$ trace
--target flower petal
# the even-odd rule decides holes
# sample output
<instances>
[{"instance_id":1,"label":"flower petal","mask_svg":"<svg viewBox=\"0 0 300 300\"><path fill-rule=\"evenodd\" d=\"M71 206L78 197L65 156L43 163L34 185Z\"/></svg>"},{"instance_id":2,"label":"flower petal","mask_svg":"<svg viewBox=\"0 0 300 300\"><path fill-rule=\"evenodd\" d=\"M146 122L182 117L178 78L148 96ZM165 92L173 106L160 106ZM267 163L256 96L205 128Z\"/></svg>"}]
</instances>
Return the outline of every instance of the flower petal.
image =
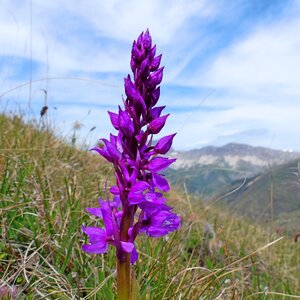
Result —
<instances>
[{"instance_id":1,"label":"flower petal","mask_svg":"<svg viewBox=\"0 0 300 300\"><path fill-rule=\"evenodd\" d=\"M152 60L152 61L150 65L150 70L152 71L156 71L158 68L160 64L162 56L162 54L161 54L157 56Z\"/></svg>"},{"instance_id":2,"label":"flower petal","mask_svg":"<svg viewBox=\"0 0 300 300\"><path fill-rule=\"evenodd\" d=\"M155 106L157 103L159 99L160 95L160 87L157 87L152 93L152 106Z\"/></svg>"},{"instance_id":3,"label":"flower petal","mask_svg":"<svg viewBox=\"0 0 300 300\"><path fill-rule=\"evenodd\" d=\"M122 217L124 213L122 212L124 211L119 211L115 213L115 217L120 220L121 220Z\"/></svg>"},{"instance_id":4,"label":"flower petal","mask_svg":"<svg viewBox=\"0 0 300 300\"><path fill-rule=\"evenodd\" d=\"M125 136L130 137L133 135L134 131L134 126L132 121L130 117L127 112L122 110L119 105L119 111L118 122L120 129L124 134Z\"/></svg>"},{"instance_id":5,"label":"flower petal","mask_svg":"<svg viewBox=\"0 0 300 300\"><path fill-rule=\"evenodd\" d=\"M120 197L119 195L115 195L113 199L115 199L110 203L111 207L115 208L119 208L121 206L121 202Z\"/></svg>"},{"instance_id":6,"label":"flower petal","mask_svg":"<svg viewBox=\"0 0 300 300\"><path fill-rule=\"evenodd\" d=\"M167 115L166 115L156 118L149 123L148 127L149 131L151 134L155 134L159 133L164 126L167 119L169 115L168 113Z\"/></svg>"},{"instance_id":7,"label":"flower petal","mask_svg":"<svg viewBox=\"0 0 300 300\"><path fill-rule=\"evenodd\" d=\"M140 232L146 233L148 235L152 237L159 237L176 230L180 227L180 223L181 219L180 218L177 214L173 213L168 209L166 210L161 210L153 211L153 213L147 214L145 215Z\"/></svg>"},{"instance_id":8,"label":"flower petal","mask_svg":"<svg viewBox=\"0 0 300 300\"><path fill-rule=\"evenodd\" d=\"M104 143L106 147L107 151L107 152L113 160L118 160L116 161L120 160L121 156L121 154L117 149L115 144L113 143L112 143L106 139L102 139L102 140Z\"/></svg>"},{"instance_id":9,"label":"flower petal","mask_svg":"<svg viewBox=\"0 0 300 300\"><path fill-rule=\"evenodd\" d=\"M173 139L176 134L177 133L170 135L169 135L162 138L158 141L154 148L155 149L157 153L162 154L166 154L168 152L172 145Z\"/></svg>"},{"instance_id":10,"label":"flower petal","mask_svg":"<svg viewBox=\"0 0 300 300\"><path fill-rule=\"evenodd\" d=\"M156 45L155 45L151 48L150 53L150 55L149 56L151 61L155 56L156 52Z\"/></svg>"},{"instance_id":11,"label":"flower petal","mask_svg":"<svg viewBox=\"0 0 300 300\"><path fill-rule=\"evenodd\" d=\"M132 187L128 195L128 200L131 206L142 202L145 201L145 196L143 193L145 190L149 188L149 184L147 182L141 181L137 181Z\"/></svg>"},{"instance_id":12,"label":"flower petal","mask_svg":"<svg viewBox=\"0 0 300 300\"><path fill-rule=\"evenodd\" d=\"M161 175L156 173L152 173L152 179L155 186L160 190L166 192L170 190L170 187L167 180Z\"/></svg>"},{"instance_id":13,"label":"flower petal","mask_svg":"<svg viewBox=\"0 0 300 300\"><path fill-rule=\"evenodd\" d=\"M157 195L157 193L150 193L150 192L145 194L145 200L149 202L154 203L156 205L160 205L165 203L166 201L166 199L161 197L161 193L160 195Z\"/></svg>"},{"instance_id":14,"label":"flower petal","mask_svg":"<svg viewBox=\"0 0 300 300\"><path fill-rule=\"evenodd\" d=\"M145 49L149 50L151 48L152 40L152 39L149 33L149 30L147 29L143 37L143 41L142 42Z\"/></svg>"},{"instance_id":15,"label":"flower petal","mask_svg":"<svg viewBox=\"0 0 300 300\"><path fill-rule=\"evenodd\" d=\"M130 205L135 205L140 203L144 201L145 201L145 195L143 194L130 193L129 192L128 199Z\"/></svg>"},{"instance_id":16,"label":"flower petal","mask_svg":"<svg viewBox=\"0 0 300 300\"><path fill-rule=\"evenodd\" d=\"M95 208L86 208L86 211L95 216L100 217L98 218L103 218L101 208L99 207Z\"/></svg>"},{"instance_id":17,"label":"flower petal","mask_svg":"<svg viewBox=\"0 0 300 300\"><path fill-rule=\"evenodd\" d=\"M106 242L107 236L105 230L101 228L95 227L88 227L82 226L82 229L85 234L89 236L90 241L92 244L97 243Z\"/></svg>"},{"instance_id":18,"label":"flower petal","mask_svg":"<svg viewBox=\"0 0 300 300\"><path fill-rule=\"evenodd\" d=\"M82 245L82 249L86 252L87 252L94 254L101 254L107 252L108 245L106 242L105 244L101 243L98 243L94 244Z\"/></svg>"},{"instance_id":19,"label":"flower petal","mask_svg":"<svg viewBox=\"0 0 300 300\"><path fill-rule=\"evenodd\" d=\"M166 106L158 106L160 107L156 107L151 110L151 115L153 119L155 119L159 117L160 117L161 113Z\"/></svg>"},{"instance_id":20,"label":"flower petal","mask_svg":"<svg viewBox=\"0 0 300 300\"><path fill-rule=\"evenodd\" d=\"M165 169L166 168L174 162L177 160L175 159L170 159L162 157L156 157L150 161L148 165L148 169L151 171L156 172L158 172Z\"/></svg>"},{"instance_id":21,"label":"flower petal","mask_svg":"<svg viewBox=\"0 0 300 300\"><path fill-rule=\"evenodd\" d=\"M108 236L112 236L114 232L113 227L112 215L112 211L110 205L110 204L107 199L107 201L99 201L101 206L101 210L105 227L106 229L106 235Z\"/></svg>"},{"instance_id":22,"label":"flower petal","mask_svg":"<svg viewBox=\"0 0 300 300\"><path fill-rule=\"evenodd\" d=\"M111 156L108 152L106 147L105 147L102 149L98 147L94 147L89 149L91 151L95 151L103 157L108 161L111 162L113 162L113 157L111 157Z\"/></svg>"},{"instance_id":23,"label":"flower petal","mask_svg":"<svg viewBox=\"0 0 300 300\"><path fill-rule=\"evenodd\" d=\"M136 79L141 77L142 76L147 77L148 74L149 76L149 60L147 56L143 61L138 69L138 71L135 78L136 78Z\"/></svg>"},{"instance_id":24,"label":"flower petal","mask_svg":"<svg viewBox=\"0 0 300 300\"><path fill-rule=\"evenodd\" d=\"M118 130L119 129L118 114L108 111L108 112L110 119L111 123L116 130Z\"/></svg>"},{"instance_id":25,"label":"flower petal","mask_svg":"<svg viewBox=\"0 0 300 300\"><path fill-rule=\"evenodd\" d=\"M131 261L132 266L138 259L138 254L136 250L136 248L134 248L131 253L130 259Z\"/></svg>"},{"instance_id":26,"label":"flower petal","mask_svg":"<svg viewBox=\"0 0 300 300\"><path fill-rule=\"evenodd\" d=\"M134 248L134 244L131 242L125 242L121 241L121 246L122 248L125 252L130 253L132 252Z\"/></svg>"},{"instance_id":27,"label":"flower petal","mask_svg":"<svg viewBox=\"0 0 300 300\"><path fill-rule=\"evenodd\" d=\"M164 235L168 234L168 230L163 228L155 227L153 226L148 228L146 233L151 237L157 238L158 237L164 236Z\"/></svg>"},{"instance_id":28,"label":"flower petal","mask_svg":"<svg viewBox=\"0 0 300 300\"><path fill-rule=\"evenodd\" d=\"M110 191L113 195L119 195L120 193L120 191L118 187L116 186L111 186Z\"/></svg>"},{"instance_id":29,"label":"flower petal","mask_svg":"<svg viewBox=\"0 0 300 300\"><path fill-rule=\"evenodd\" d=\"M161 67L156 71L151 74L147 80L146 82L145 80L145 85L147 89L151 89L155 87L157 85L161 83L163 76L163 71L164 67Z\"/></svg>"},{"instance_id":30,"label":"flower petal","mask_svg":"<svg viewBox=\"0 0 300 300\"><path fill-rule=\"evenodd\" d=\"M131 191L131 192L136 193L140 193L147 189L148 187L149 189L149 184L147 182L143 181L139 181L137 182L132 186Z\"/></svg>"}]
</instances>

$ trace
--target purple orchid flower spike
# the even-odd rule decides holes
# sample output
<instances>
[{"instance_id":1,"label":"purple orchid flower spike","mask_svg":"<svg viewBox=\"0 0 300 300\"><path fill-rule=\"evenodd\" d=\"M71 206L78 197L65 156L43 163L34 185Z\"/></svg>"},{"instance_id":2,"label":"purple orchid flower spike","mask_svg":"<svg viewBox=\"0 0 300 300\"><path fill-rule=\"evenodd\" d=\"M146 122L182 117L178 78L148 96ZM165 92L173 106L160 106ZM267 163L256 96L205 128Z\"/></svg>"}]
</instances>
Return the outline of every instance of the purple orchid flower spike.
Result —
<instances>
[{"instance_id":1,"label":"purple orchid flower spike","mask_svg":"<svg viewBox=\"0 0 300 300\"><path fill-rule=\"evenodd\" d=\"M133 42L131 56L130 65L133 75L128 75L124 80L124 84L126 99L123 99L124 108L118 107L117 112L108 112L112 126L117 130L117 135L110 135L109 139L102 139L103 147L95 147L91 149L99 154L114 166L116 180L116 184L109 189L113 200L99 200L99 207L86 209L89 213L103 220L104 228L92 227L82 227L83 231L89 238L89 243L81 247L84 251L94 254L99 254L107 252L109 245L116 247L117 265L118 299L130 299L131 288L130 265L135 263L138 259L138 253L134 244L135 240L139 234L145 234L151 237L160 237L176 230L180 227L180 217L172 212L172 208L166 205L166 200L161 193L169 191L170 187L165 177L160 172L170 166L177 159L170 159L164 156L171 147L175 134L168 135L161 138L153 145L153 136L161 132L170 114L161 114L165 106L156 106L160 95L160 86L163 76L164 67L160 67L162 55L156 55L156 45L152 45L152 39L148 29L145 33L141 33L137 40Z\"/></svg>"}]
</instances>

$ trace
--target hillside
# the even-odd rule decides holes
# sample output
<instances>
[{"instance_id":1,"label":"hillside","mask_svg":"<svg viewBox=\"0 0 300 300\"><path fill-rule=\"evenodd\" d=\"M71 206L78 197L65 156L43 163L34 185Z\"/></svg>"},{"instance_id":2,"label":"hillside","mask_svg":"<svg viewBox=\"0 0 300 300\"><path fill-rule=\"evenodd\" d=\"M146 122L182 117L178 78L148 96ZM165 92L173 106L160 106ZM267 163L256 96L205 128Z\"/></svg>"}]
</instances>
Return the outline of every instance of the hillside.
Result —
<instances>
[{"instance_id":1,"label":"hillside","mask_svg":"<svg viewBox=\"0 0 300 300\"><path fill-rule=\"evenodd\" d=\"M229 204L230 210L241 216L247 216L253 222L268 223L282 232L293 234L300 229L300 224L299 218L300 212L300 191L299 178L297 177L299 158L299 153L292 153L260 147L254 147L246 145L234 144L229 144L222 147L206 147L202 149L179 153L178 163L175 169L168 169L166 173L172 182L181 186L190 193L200 196L211 202L217 201ZM187 167L193 162L195 163L191 167Z\"/></svg>"},{"instance_id":2,"label":"hillside","mask_svg":"<svg viewBox=\"0 0 300 300\"><path fill-rule=\"evenodd\" d=\"M115 299L116 288L115 279L116 274L114 252L110 250L106 255L89 255L80 250L85 238L81 231L82 224L94 226L100 222L86 213L85 207L96 207L98 196L105 196L106 181L112 182L113 169L97 156L67 144L61 139L57 139L51 129L39 126L36 122L25 122L22 118L14 116L8 118L0 114L0 234L0 290L2 294L9 289L13 289L17 299ZM138 240L137 247L140 257L135 267L136 275L142 299L258 299L288 299L289 295L300 295L300 278L299 269L295 268L300 262L299 254L300 244L295 244L292 239L268 232L258 226L231 215L225 208L219 209L213 206L208 206L199 199L183 193L178 188L174 187L168 195L169 200L182 218L182 228L176 233L160 239L152 239L141 236Z\"/></svg>"},{"instance_id":3,"label":"hillside","mask_svg":"<svg viewBox=\"0 0 300 300\"><path fill-rule=\"evenodd\" d=\"M188 193L194 194L205 199L209 199L213 196L217 194L222 190L226 189L234 181L240 179L244 174L231 169L222 168L216 165L204 166L197 165L189 168L171 169L170 167L165 173L168 178L173 184L178 185L186 189Z\"/></svg>"},{"instance_id":4,"label":"hillside","mask_svg":"<svg viewBox=\"0 0 300 300\"><path fill-rule=\"evenodd\" d=\"M278 166L272 168L268 171L262 174L249 179L235 192L222 199L229 204L231 209L256 221L260 221L269 223L274 222L278 228L284 231L298 231L300 227L300 219L297 217L292 217L292 215L299 216L300 212L300 184L298 174L298 170L299 160L295 160L288 163ZM231 190L235 189L242 184L241 180L234 183L220 194L220 196Z\"/></svg>"}]
</instances>

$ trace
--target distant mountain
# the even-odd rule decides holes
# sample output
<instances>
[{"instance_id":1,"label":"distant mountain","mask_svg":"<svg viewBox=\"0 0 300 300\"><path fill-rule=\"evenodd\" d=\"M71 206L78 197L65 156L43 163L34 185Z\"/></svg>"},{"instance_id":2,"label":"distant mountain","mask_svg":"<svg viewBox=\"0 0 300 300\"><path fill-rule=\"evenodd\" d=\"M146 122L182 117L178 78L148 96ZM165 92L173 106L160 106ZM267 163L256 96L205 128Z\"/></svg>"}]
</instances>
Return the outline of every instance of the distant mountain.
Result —
<instances>
[{"instance_id":1,"label":"distant mountain","mask_svg":"<svg viewBox=\"0 0 300 300\"><path fill-rule=\"evenodd\" d=\"M199 149L182 152L171 152L171 156L178 158L172 169L167 170L167 175L172 182L181 185L185 185L189 193L195 193L204 197L208 198L231 186L232 182L247 178L251 178L266 171L272 167L283 164L295 159L300 158L300 153L292 152L288 152L261 147L255 147L242 144L231 143L221 147L216 147L210 146Z\"/></svg>"},{"instance_id":2,"label":"distant mountain","mask_svg":"<svg viewBox=\"0 0 300 300\"><path fill-rule=\"evenodd\" d=\"M244 144L232 143L227 144L227 145L219 147L210 146L183 152L174 152L171 154L177 157L177 162L173 165L175 169L184 168L189 168L198 165L216 165L220 167L230 168L235 170L246 171L250 169L252 174L254 169L261 170L269 166L282 164L289 161L300 157L300 153L294 152L289 152L262 147L256 147Z\"/></svg>"}]
</instances>

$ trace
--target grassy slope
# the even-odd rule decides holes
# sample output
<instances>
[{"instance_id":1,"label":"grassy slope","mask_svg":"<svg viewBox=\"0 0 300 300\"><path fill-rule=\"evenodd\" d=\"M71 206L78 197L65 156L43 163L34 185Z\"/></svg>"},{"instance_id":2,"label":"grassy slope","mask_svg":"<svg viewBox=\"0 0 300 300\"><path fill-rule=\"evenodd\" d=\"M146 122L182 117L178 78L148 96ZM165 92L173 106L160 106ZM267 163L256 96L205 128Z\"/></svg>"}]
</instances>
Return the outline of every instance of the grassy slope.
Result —
<instances>
[{"instance_id":1,"label":"grassy slope","mask_svg":"<svg viewBox=\"0 0 300 300\"><path fill-rule=\"evenodd\" d=\"M198 166L187 169L167 170L166 176L174 183L186 188L189 193L205 197L205 200L213 201L218 198L222 198L225 203L230 204L231 210L235 212L239 212L239 216L246 216L254 222L271 225L281 231L292 235L300 230L300 186L299 177L296 176L299 160L297 159L281 165L272 167L268 170L261 174L251 177L244 178L243 172L239 173L233 170L217 167L200 167ZM228 196L224 197L227 193Z\"/></svg>"},{"instance_id":2,"label":"grassy slope","mask_svg":"<svg viewBox=\"0 0 300 300\"><path fill-rule=\"evenodd\" d=\"M112 179L112 169L97 156L73 148L56 139L51 132L38 130L36 126L25 126L21 119L16 117L10 119L0 115L0 231L1 235L0 248L0 284L16 285L21 293L20 299L114 299L115 287L115 265L114 254L112 249L105 255L91 256L82 252L80 248L85 239L80 228L82 224L96 225L100 221L91 218L83 208L97 206L97 198L104 195L105 182ZM279 294L300 294L299 254L300 246L285 238L264 249L256 251L278 237L271 236L261 228L250 225L244 221L232 217L224 210L204 207L200 200L195 201L173 189L169 195L170 201L181 215L183 220L181 230L167 238L155 239L140 237L137 242L140 258L135 267L136 274L143 299L211 299L290 299ZM203 227L205 223L214 224L216 235L214 239L204 239Z\"/></svg>"},{"instance_id":3,"label":"grassy slope","mask_svg":"<svg viewBox=\"0 0 300 300\"><path fill-rule=\"evenodd\" d=\"M170 181L175 184L182 187L185 185L189 193L201 196L207 198L211 197L230 184L236 177L240 178L241 174L233 170L217 167L219 166L204 166L200 167L196 165L196 166L189 168L183 168L175 170L171 169L167 170L166 174Z\"/></svg>"},{"instance_id":4,"label":"grassy slope","mask_svg":"<svg viewBox=\"0 0 300 300\"><path fill-rule=\"evenodd\" d=\"M299 160L295 160L285 164L274 167L269 171L250 180L241 188L237 191L224 199L229 202L233 210L238 211L243 215L247 215L250 219L266 223L272 223L272 219L276 226L285 232L292 234L300 230L299 213L300 215L300 187L298 179L295 175L296 174ZM230 186L229 190L233 190L234 188ZM241 181L239 182L236 186L240 185Z\"/></svg>"}]
</instances>

